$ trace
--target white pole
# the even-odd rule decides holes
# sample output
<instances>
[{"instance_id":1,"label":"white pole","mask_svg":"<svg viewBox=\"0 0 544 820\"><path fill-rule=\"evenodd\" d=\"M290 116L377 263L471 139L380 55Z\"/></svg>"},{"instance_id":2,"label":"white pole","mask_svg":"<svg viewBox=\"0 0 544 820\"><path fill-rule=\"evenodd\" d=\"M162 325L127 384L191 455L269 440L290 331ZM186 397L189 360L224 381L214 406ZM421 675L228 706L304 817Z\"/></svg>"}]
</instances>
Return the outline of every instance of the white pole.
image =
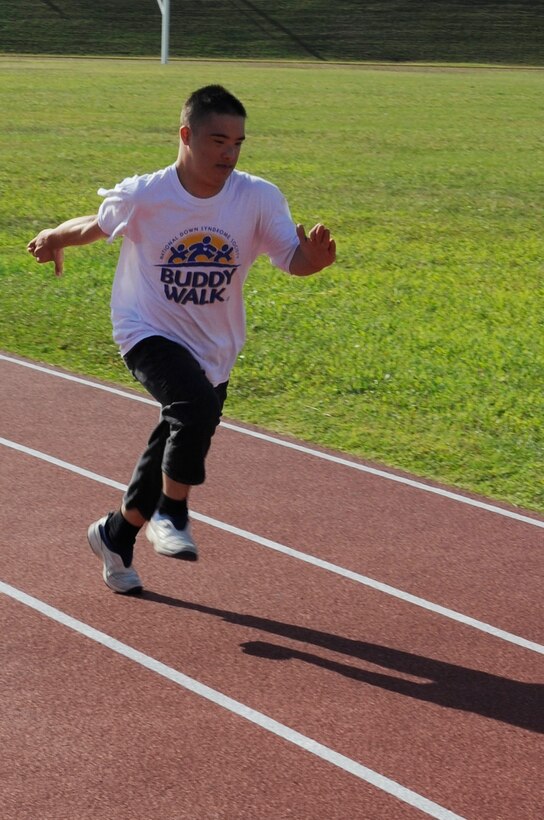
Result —
<instances>
[{"instance_id":1,"label":"white pole","mask_svg":"<svg viewBox=\"0 0 544 820\"><path fill-rule=\"evenodd\" d=\"M161 49L161 64L168 64L169 46L170 12L170 0L157 0L158 5L161 12L162 18Z\"/></svg>"}]
</instances>

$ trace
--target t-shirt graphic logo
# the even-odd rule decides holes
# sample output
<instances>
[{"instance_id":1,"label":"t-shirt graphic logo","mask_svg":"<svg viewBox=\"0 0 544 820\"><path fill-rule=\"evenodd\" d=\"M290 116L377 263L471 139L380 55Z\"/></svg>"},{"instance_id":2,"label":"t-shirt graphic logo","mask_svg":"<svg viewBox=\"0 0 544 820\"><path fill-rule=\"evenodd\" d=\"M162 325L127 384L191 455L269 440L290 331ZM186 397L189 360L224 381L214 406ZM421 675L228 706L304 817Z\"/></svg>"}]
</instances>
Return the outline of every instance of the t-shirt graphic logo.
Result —
<instances>
[{"instance_id":1,"label":"t-shirt graphic logo","mask_svg":"<svg viewBox=\"0 0 544 820\"><path fill-rule=\"evenodd\" d=\"M165 297L169 300L184 305L191 303L195 305L205 305L227 301L226 292L238 267L238 246L228 233L216 228L212 229L200 228L186 231L166 246L161 256L162 262L155 266L161 270L160 280L163 285Z\"/></svg>"}]
</instances>

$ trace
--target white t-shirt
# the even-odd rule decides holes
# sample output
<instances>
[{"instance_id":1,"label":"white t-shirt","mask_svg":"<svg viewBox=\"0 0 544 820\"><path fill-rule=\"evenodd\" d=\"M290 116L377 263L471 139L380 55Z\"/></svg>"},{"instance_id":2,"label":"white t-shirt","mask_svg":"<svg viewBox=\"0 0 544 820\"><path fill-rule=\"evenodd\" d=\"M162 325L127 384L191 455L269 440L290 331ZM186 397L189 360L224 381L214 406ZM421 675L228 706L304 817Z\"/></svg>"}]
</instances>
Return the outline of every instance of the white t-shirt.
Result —
<instances>
[{"instance_id":1,"label":"white t-shirt","mask_svg":"<svg viewBox=\"0 0 544 820\"><path fill-rule=\"evenodd\" d=\"M154 173L125 179L113 189L97 191L104 198L99 210L99 225L111 242L118 236L124 236L113 285L111 303L113 336L123 355L144 338L157 334L182 344L192 353L214 386L226 381L245 339L245 314L242 290L250 266L260 254L267 254L274 265L287 272L299 239L284 196L276 186L260 178L235 170L218 194L210 198L196 198L183 189L173 165Z\"/></svg>"}]
</instances>

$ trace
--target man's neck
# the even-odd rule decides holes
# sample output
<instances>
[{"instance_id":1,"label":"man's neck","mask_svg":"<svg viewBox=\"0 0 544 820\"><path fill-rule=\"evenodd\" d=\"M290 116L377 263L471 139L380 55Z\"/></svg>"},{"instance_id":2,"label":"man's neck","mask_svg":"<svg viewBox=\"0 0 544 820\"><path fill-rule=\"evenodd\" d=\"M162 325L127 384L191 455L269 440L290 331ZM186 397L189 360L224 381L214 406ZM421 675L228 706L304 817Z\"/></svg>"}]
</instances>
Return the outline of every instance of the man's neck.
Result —
<instances>
[{"instance_id":1,"label":"man's neck","mask_svg":"<svg viewBox=\"0 0 544 820\"><path fill-rule=\"evenodd\" d=\"M218 186L211 185L195 177L183 164L178 161L175 166L178 178L182 186L188 193L196 198L210 198L217 195L224 188L224 183Z\"/></svg>"}]
</instances>

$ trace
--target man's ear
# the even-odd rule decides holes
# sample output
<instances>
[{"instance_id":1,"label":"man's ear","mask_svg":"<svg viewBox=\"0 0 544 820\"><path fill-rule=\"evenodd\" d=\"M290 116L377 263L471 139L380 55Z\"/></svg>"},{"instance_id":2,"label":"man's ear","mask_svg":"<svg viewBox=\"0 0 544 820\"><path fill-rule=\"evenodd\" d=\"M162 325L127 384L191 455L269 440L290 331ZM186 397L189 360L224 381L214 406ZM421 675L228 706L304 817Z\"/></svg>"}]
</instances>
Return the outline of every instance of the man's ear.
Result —
<instances>
[{"instance_id":1,"label":"man's ear","mask_svg":"<svg viewBox=\"0 0 544 820\"><path fill-rule=\"evenodd\" d=\"M188 145L190 140L191 132L190 127L186 125L180 127L180 137L181 141L184 145Z\"/></svg>"}]
</instances>

